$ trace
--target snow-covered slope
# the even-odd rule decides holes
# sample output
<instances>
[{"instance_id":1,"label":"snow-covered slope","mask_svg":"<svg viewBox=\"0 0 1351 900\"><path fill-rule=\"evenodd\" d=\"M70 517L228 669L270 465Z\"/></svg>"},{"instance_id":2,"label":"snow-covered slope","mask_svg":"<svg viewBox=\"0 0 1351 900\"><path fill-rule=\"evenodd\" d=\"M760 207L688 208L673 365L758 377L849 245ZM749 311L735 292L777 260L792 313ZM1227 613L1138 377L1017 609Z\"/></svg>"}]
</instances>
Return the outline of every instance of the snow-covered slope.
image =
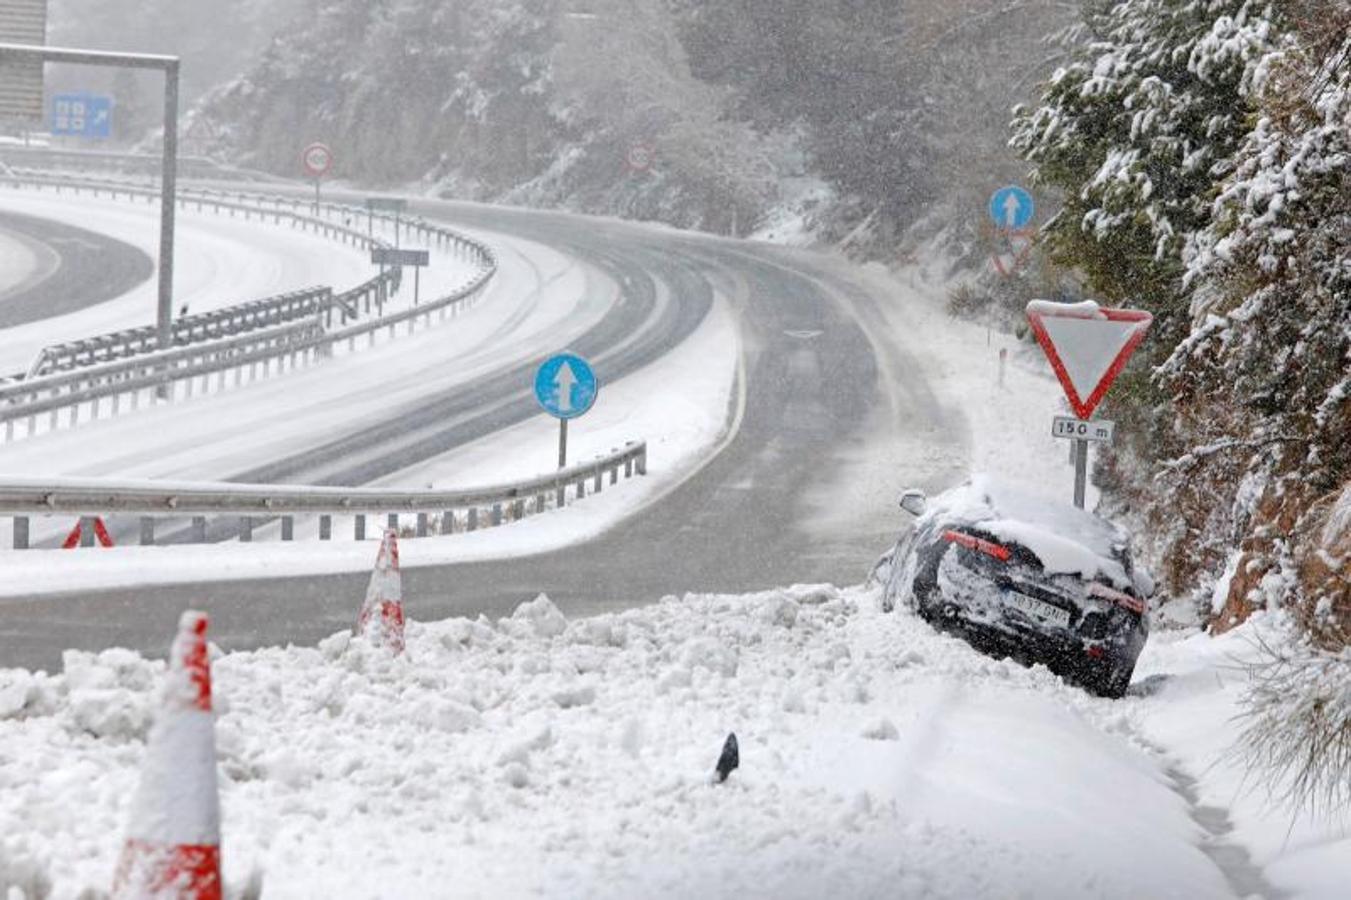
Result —
<instances>
[{"instance_id":1,"label":"snow-covered slope","mask_svg":"<svg viewBox=\"0 0 1351 900\"><path fill-rule=\"evenodd\" d=\"M1142 664L1155 673L1141 693L1119 703L1091 698L1046 672L984 657L905 613L881 614L874 593L802 586L748 596L689 596L641 609L569 622L545 599L525 604L508 620L410 622L407 655L394 659L341 632L313 648L282 647L214 659L226 877L236 889L258 875L268 897L823 897L1225 898L1278 887L1292 897L1333 898L1351 876L1351 841L1330 822L1305 826L1291 846L1281 846L1284 819L1243 817L1237 836L1261 847L1257 866L1208 828L1225 814L1199 805L1232 800L1233 772L1208 756L1234 694L1226 658L1244 645L1154 645ZM0 881L61 900L106 887L120 843L162 664L114 649L96 656L70 651L62 675L0 671ZM712 766L729 731L740 739L741 765L724 785L711 784Z\"/></svg>"}]
</instances>

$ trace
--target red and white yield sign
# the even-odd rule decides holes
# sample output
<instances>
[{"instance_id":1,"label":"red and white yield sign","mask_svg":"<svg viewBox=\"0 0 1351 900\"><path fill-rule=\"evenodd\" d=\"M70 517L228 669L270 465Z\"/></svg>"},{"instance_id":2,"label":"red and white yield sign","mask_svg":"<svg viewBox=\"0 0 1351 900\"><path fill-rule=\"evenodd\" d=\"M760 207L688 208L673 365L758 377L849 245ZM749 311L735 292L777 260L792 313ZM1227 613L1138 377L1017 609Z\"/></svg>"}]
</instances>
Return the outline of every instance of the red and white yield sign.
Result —
<instances>
[{"instance_id":1,"label":"red and white yield sign","mask_svg":"<svg viewBox=\"0 0 1351 900\"><path fill-rule=\"evenodd\" d=\"M308 175L315 178L320 178L328 172L333 163L333 151L325 144L316 142L310 144L302 150L301 159L303 168Z\"/></svg>"},{"instance_id":2,"label":"red and white yield sign","mask_svg":"<svg viewBox=\"0 0 1351 900\"><path fill-rule=\"evenodd\" d=\"M1152 322L1152 315L1145 311L1103 308L1093 301L1069 304L1035 300L1027 304L1026 313L1034 333L1062 386L1076 416L1085 420L1089 418L1144 337Z\"/></svg>"}]
</instances>

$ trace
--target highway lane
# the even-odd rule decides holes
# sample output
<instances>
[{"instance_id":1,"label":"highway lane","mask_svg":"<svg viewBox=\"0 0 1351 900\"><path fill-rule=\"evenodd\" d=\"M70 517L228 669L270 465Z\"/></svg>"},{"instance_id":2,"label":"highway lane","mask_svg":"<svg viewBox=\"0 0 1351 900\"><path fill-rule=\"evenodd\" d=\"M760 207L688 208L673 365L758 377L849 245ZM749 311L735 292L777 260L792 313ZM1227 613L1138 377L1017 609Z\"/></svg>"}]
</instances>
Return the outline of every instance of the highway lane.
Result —
<instances>
[{"instance_id":1,"label":"highway lane","mask_svg":"<svg viewBox=\"0 0 1351 900\"><path fill-rule=\"evenodd\" d=\"M80 310L119 296L151 277L155 264L147 254L132 245L101 234L50 220L0 210L0 231L36 250L44 262L34 274L17 285L0 289L0 328L16 326Z\"/></svg>"},{"instance_id":2,"label":"highway lane","mask_svg":"<svg viewBox=\"0 0 1351 900\"><path fill-rule=\"evenodd\" d=\"M226 480L244 483L289 483L352 485L369 483L539 414L531 389L536 364L534 360L497 369L492 374L420 399L416 405L391 410L385 420L354 425L348 435L265 465L227 474ZM552 244L606 274L620 289L620 299L600 321L567 346L590 360L603 382L614 381L659 358L696 329L714 301L711 287L682 266L672 265L664 258L635 248L619 255L591 238L578 240L563 229L547 235ZM191 539L186 524L176 529L162 524L156 539L160 543L178 543ZM227 519L210 524L208 540L229 539L238 533L237 523ZM109 523L116 539L135 540L139 530L135 522Z\"/></svg>"},{"instance_id":3,"label":"highway lane","mask_svg":"<svg viewBox=\"0 0 1351 900\"><path fill-rule=\"evenodd\" d=\"M965 463L963 419L937 402L920 369L887 334L879 309L889 298L849 265L822 255L556 214L426 202L417 211L458 225L513 233L562 248L610 270L626 286L625 303L651 328L652 338L615 354L609 378L656 356L696 324L714 292L729 298L743 332L745 400L738 428L709 464L621 527L575 548L520 559L411 570L404 574L409 615L418 619L460 614L506 615L516 604L545 590L568 612L590 612L652 601L672 592L749 590L798 581L857 582L900 524L892 499L902 483L940 484ZM53 666L61 646L94 648L119 644L161 653L165 623L188 604L211 610L219 643L234 647L313 640L349 625L367 576L359 575L153 587L0 603L0 658L11 664ZM521 371L500 375L507 392L486 410L437 408L450 424L445 430L429 426L409 445L399 444L400 429L379 425L369 436L416 457L510 422L518 412ZM343 472L331 447L317 448L314 460L279 461L278 474L303 475L307 466L330 466L330 476L361 480L381 468ZM935 466L897 451L919 439L949 461ZM857 515L834 516L829 530L816 524L831 501L858 505ZM669 287L673 301L664 317L655 315L658 285ZM602 356L616 333L598 336ZM407 464L409 456L388 463L392 470ZM859 467L860 457L887 464Z\"/></svg>"}]
</instances>

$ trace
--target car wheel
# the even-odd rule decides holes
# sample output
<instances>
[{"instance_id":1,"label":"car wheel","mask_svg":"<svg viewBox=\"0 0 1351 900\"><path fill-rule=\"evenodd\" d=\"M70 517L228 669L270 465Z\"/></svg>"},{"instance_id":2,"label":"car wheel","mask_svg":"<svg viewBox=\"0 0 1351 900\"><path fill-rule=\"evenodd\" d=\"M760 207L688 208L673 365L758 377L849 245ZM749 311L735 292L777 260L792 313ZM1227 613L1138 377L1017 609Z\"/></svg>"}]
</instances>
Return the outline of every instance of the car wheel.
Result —
<instances>
[{"instance_id":1,"label":"car wheel","mask_svg":"<svg viewBox=\"0 0 1351 900\"><path fill-rule=\"evenodd\" d=\"M1086 679L1085 686L1094 694L1109 699L1119 699L1125 695L1129 687L1134 669L1134 662L1117 661L1094 672Z\"/></svg>"},{"instance_id":2,"label":"car wheel","mask_svg":"<svg viewBox=\"0 0 1351 900\"><path fill-rule=\"evenodd\" d=\"M939 552L932 554L929 558L921 557L911 583L909 600L912 607L920 617L932 623L938 618L943 599L938 583L938 571L943 555L947 549L945 545Z\"/></svg>"}]
</instances>

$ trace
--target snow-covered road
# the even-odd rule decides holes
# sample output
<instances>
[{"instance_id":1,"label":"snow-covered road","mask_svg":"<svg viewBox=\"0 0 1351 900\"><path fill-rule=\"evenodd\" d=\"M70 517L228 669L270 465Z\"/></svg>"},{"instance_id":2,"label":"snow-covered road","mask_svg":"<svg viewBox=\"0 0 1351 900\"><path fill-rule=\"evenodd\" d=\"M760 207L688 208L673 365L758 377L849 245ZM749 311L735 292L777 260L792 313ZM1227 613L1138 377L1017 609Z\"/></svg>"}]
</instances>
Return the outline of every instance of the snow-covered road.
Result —
<instances>
[{"instance_id":1,"label":"snow-covered road","mask_svg":"<svg viewBox=\"0 0 1351 900\"><path fill-rule=\"evenodd\" d=\"M286 226L228 217L189 208L180 212L175 258L175 303L197 313L324 283L342 290L372 277L369 256L356 248ZM109 235L156 258L158 250L158 205L83 196L55 195L0 188L0 204L8 212L38 217ZM0 372L24 370L44 345L154 322L157 285L152 278L119 297L80 311L4 330L0 350Z\"/></svg>"}]
</instances>

